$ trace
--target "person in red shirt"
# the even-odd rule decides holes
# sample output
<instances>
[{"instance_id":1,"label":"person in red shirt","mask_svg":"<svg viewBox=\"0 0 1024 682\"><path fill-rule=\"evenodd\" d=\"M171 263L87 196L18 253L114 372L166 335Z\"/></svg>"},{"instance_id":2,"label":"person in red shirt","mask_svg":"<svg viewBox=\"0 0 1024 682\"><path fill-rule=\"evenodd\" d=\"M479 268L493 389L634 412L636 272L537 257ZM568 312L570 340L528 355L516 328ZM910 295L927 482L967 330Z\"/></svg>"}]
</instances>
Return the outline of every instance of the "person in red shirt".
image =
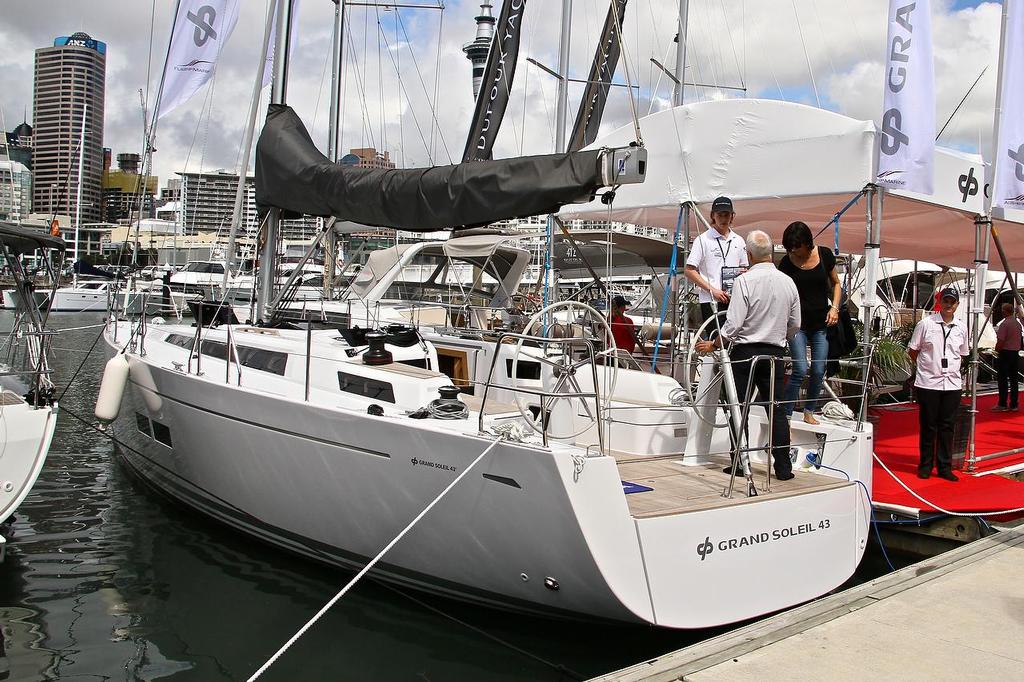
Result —
<instances>
[{"instance_id":1,"label":"person in red shirt","mask_svg":"<svg viewBox=\"0 0 1024 682\"><path fill-rule=\"evenodd\" d=\"M617 295L612 298L610 319L611 323L611 330L617 347L631 354L633 353L639 341L636 328L632 320L624 314L632 304L621 295ZM639 342L641 352L644 352L643 343Z\"/></svg>"}]
</instances>

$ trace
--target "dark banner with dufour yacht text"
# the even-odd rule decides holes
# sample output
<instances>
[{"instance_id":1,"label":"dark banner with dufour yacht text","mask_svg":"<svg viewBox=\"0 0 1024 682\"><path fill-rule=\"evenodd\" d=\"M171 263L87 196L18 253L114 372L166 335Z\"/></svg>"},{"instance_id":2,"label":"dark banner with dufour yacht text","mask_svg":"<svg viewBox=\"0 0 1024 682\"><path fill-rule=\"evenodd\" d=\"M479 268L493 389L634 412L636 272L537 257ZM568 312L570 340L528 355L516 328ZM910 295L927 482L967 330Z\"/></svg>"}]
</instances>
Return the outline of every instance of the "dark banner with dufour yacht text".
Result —
<instances>
[{"instance_id":1,"label":"dark banner with dufour yacht text","mask_svg":"<svg viewBox=\"0 0 1024 682\"><path fill-rule=\"evenodd\" d=\"M621 46L619 33L624 19L627 0L617 0L610 6L588 78L585 91L579 108L567 151L576 151L592 143L597 137L601 120L621 50ZM617 21L615 14L616 10L618 14Z\"/></svg>"},{"instance_id":2,"label":"dark banner with dufour yacht text","mask_svg":"<svg viewBox=\"0 0 1024 682\"><path fill-rule=\"evenodd\" d=\"M472 124L463 157L464 162L491 159L495 139L508 104L517 62L526 0L505 0L491 45L476 105Z\"/></svg>"}]
</instances>

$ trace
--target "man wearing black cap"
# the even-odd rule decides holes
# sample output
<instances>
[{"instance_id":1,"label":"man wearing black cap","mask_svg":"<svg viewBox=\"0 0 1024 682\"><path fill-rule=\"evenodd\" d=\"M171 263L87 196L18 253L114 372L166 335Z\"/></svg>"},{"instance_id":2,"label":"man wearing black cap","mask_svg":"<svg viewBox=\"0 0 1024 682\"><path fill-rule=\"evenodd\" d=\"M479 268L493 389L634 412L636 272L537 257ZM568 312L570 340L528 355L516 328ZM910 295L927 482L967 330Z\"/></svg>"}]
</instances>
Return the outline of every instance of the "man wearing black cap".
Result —
<instances>
[{"instance_id":1,"label":"man wearing black cap","mask_svg":"<svg viewBox=\"0 0 1024 682\"><path fill-rule=\"evenodd\" d=\"M624 350L628 353L633 353L639 340L642 352L643 345L638 336L636 328L632 320L624 314L632 304L621 295L617 295L612 298L610 319L612 332L617 348Z\"/></svg>"},{"instance_id":2,"label":"man wearing black cap","mask_svg":"<svg viewBox=\"0 0 1024 682\"><path fill-rule=\"evenodd\" d=\"M939 477L954 482L959 479L952 471L952 453L954 422L962 391L961 358L970 352L968 331L963 322L954 318L960 295L955 288L944 288L940 294L940 311L922 319L915 328L908 347L910 356L916 365L915 385L919 410L920 437L919 444L920 454L918 478L928 479L936 466Z\"/></svg>"},{"instance_id":3,"label":"man wearing black cap","mask_svg":"<svg viewBox=\"0 0 1024 682\"><path fill-rule=\"evenodd\" d=\"M714 301L719 311L726 310L730 300L733 281L749 264L743 238L732 231L731 227L735 215L731 199L722 196L715 199L712 204L710 218L711 227L694 239L685 267L685 275L697 288L703 319L709 319L715 312Z\"/></svg>"}]
</instances>

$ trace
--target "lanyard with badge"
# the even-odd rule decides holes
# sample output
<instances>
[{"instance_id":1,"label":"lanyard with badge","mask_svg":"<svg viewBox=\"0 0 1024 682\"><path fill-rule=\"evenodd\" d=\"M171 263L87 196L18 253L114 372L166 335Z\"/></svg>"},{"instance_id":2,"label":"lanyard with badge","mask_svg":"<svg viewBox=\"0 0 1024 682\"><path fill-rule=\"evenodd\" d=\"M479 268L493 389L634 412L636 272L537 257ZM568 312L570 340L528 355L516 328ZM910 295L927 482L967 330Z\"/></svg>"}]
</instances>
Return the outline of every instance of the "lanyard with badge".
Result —
<instances>
[{"instance_id":1,"label":"lanyard with badge","mask_svg":"<svg viewBox=\"0 0 1024 682\"><path fill-rule=\"evenodd\" d=\"M726 265L727 257L733 244L732 239L727 237L726 241L727 247L723 250L721 237L716 237L715 241L722 258L722 265L720 277L721 285L721 289L727 293L731 294L735 279L744 271L744 267L731 267Z\"/></svg>"},{"instance_id":2,"label":"lanyard with badge","mask_svg":"<svg viewBox=\"0 0 1024 682\"><path fill-rule=\"evenodd\" d=\"M954 324L950 323L947 330L946 323L942 323L943 335L943 356L941 360L941 369L948 369L948 360L946 356L947 348L947 342L954 328Z\"/></svg>"}]
</instances>

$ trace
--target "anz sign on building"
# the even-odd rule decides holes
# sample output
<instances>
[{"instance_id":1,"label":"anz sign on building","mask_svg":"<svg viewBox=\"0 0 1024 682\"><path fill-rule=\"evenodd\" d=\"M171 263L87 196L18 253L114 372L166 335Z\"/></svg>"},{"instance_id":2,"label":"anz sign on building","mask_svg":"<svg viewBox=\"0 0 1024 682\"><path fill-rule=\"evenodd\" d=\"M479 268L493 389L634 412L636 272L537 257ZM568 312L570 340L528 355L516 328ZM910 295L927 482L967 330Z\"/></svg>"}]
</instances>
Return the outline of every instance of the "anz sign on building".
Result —
<instances>
[{"instance_id":1,"label":"anz sign on building","mask_svg":"<svg viewBox=\"0 0 1024 682\"><path fill-rule=\"evenodd\" d=\"M83 38L76 35L71 36L63 36L59 37L54 40L54 47L70 46L79 47L83 47L94 50L101 54L106 55L106 46L105 42L100 41L90 38Z\"/></svg>"}]
</instances>

